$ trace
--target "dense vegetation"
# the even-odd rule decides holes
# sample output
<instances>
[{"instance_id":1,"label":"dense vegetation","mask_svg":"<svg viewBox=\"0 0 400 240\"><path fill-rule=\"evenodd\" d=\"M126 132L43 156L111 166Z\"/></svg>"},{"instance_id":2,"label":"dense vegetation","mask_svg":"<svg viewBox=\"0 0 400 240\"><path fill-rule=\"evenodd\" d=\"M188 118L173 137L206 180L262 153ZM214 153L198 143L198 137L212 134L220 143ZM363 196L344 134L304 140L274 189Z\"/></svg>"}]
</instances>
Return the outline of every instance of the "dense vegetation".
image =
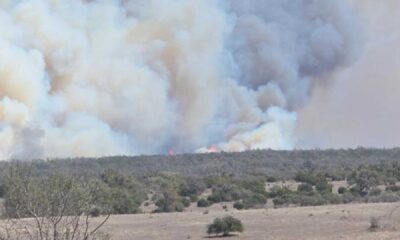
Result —
<instances>
[{"instance_id":1,"label":"dense vegetation","mask_svg":"<svg viewBox=\"0 0 400 240\"><path fill-rule=\"evenodd\" d=\"M43 183L50 182L59 182L69 176L73 176L96 185L96 197L102 201L91 204L90 215L95 216L106 214L125 214L140 213L144 207L153 205L152 212L171 212L182 211L192 204L198 207L207 207L213 204L224 202L232 202L235 209L264 208L269 198L275 207L292 205L297 206L309 206L355 202L392 202L400 200L400 162L400 149L383 150L358 148L353 150L321 150L281 151L263 150L240 153L231 153L167 156L116 157L94 159L37 160L30 162L0 162L0 197L4 198L5 211L11 216L17 202L11 198L17 182L8 181L9 171L17 166L29 169L29 176L40 178L43 184L37 184L38 188L30 188L34 193L55 187ZM337 189L332 186L335 181L341 181L347 183ZM288 180L297 182L296 188L291 188L285 185ZM79 187L80 191L85 190L84 185Z\"/></svg>"},{"instance_id":2,"label":"dense vegetation","mask_svg":"<svg viewBox=\"0 0 400 240\"><path fill-rule=\"evenodd\" d=\"M130 176L141 177L164 172L172 172L183 176L202 177L210 175L219 175L223 173L239 175L254 174L258 173L281 178L292 178L298 171L313 170L321 170L325 172L334 173L353 169L363 164L369 165L400 160L400 148L390 149L378 149L356 148L358 149L328 150L297 150L289 151L257 150L238 153L187 154L170 156L163 155L153 156L123 156L96 158L81 158L49 160L35 160L33 166L38 173L47 173L58 171L97 175L108 169L113 169ZM5 162L0 162L0 169L2 169L9 163Z\"/></svg>"}]
</instances>

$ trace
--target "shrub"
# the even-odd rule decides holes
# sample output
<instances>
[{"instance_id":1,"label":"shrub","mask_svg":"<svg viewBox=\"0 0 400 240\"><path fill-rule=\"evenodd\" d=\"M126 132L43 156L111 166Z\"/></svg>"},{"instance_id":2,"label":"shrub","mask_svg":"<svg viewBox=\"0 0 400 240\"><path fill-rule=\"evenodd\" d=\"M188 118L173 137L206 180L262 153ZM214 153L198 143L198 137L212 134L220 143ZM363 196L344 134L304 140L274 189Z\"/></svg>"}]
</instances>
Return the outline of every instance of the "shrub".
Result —
<instances>
[{"instance_id":1,"label":"shrub","mask_svg":"<svg viewBox=\"0 0 400 240\"><path fill-rule=\"evenodd\" d=\"M300 205L303 206L315 206L322 205L326 203L325 199L321 196L319 195L316 195L312 196L302 196L298 199L300 199Z\"/></svg>"},{"instance_id":2,"label":"shrub","mask_svg":"<svg viewBox=\"0 0 400 240\"><path fill-rule=\"evenodd\" d=\"M278 182L276 181L278 180L274 177L270 177L272 176L268 177L267 177L266 181L270 183Z\"/></svg>"},{"instance_id":3,"label":"shrub","mask_svg":"<svg viewBox=\"0 0 400 240\"><path fill-rule=\"evenodd\" d=\"M372 188L371 190L370 188L369 195L372 196L377 196L381 194L382 192L382 190L378 188Z\"/></svg>"},{"instance_id":4,"label":"shrub","mask_svg":"<svg viewBox=\"0 0 400 240\"><path fill-rule=\"evenodd\" d=\"M310 172L299 172L294 178L294 180L298 182L307 183L314 186L320 182L326 182L326 178L324 175L320 174L315 175L314 173Z\"/></svg>"},{"instance_id":5,"label":"shrub","mask_svg":"<svg viewBox=\"0 0 400 240\"><path fill-rule=\"evenodd\" d=\"M181 202L177 202L174 207L176 212L183 212L185 207Z\"/></svg>"},{"instance_id":6,"label":"shrub","mask_svg":"<svg viewBox=\"0 0 400 240\"><path fill-rule=\"evenodd\" d=\"M371 231L375 231L379 230L380 226L379 219L375 217L372 217L370 220L370 225L368 229Z\"/></svg>"},{"instance_id":7,"label":"shrub","mask_svg":"<svg viewBox=\"0 0 400 240\"><path fill-rule=\"evenodd\" d=\"M115 188L110 191L111 193L111 197L112 213L115 214L128 214L137 213L139 209L140 203L136 202L135 203L135 199L128 190L117 188Z\"/></svg>"},{"instance_id":8,"label":"shrub","mask_svg":"<svg viewBox=\"0 0 400 240\"><path fill-rule=\"evenodd\" d=\"M238 201L234 203L233 207L238 210L240 210L244 209L244 204L240 201Z\"/></svg>"},{"instance_id":9,"label":"shrub","mask_svg":"<svg viewBox=\"0 0 400 240\"><path fill-rule=\"evenodd\" d=\"M342 202L345 203L350 203L356 200L358 198L356 197L351 193L349 192L345 192L342 196Z\"/></svg>"},{"instance_id":10,"label":"shrub","mask_svg":"<svg viewBox=\"0 0 400 240\"><path fill-rule=\"evenodd\" d=\"M298 192L302 192L307 193L313 192L313 188L312 185L311 185L307 183L303 183L299 185L297 189Z\"/></svg>"},{"instance_id":11,"label":"shrub","mask_svg":"<svg viewBox=\"0 0 400 240\"><path fill-rule=\"evenodd\" d=\"M197 195L204 191L206 188L206 184L202 181L198 179L189 178L183 183L179 186L179 195L187 197L189 197L193 195Z\"/></svg>"},{"instance_id":12,"label":"shrub","mask_svg":"<svg viewBox=\"0 0 400 240\"><path fill-rule=\"evenodd\" d=\"M246 179L239 184L241 188L245 189L254 193L261 194L265 196L267 194L265 188L265 183L263 179L255 178L249 178L251 179ZM234 188L233 187L233 192L240 192L241 190L242 189ZM236 194L232 194L234 198Z\"/></svg>"},{"instance_id":13,"label":"shrub","mask_svg":"<svg viewBox=\"0 0 400 240\"><path fill-rule=\"evenodd\" d=\"M158 208L154 211L157 212L179 212L183 211L185 206L182 202L182 200L178 195L173 189L165 189L164 191L159 198L155 203Z\"/></svg>"},{"instance_id":14,"label":"shrub","mask_svg":"<svg viewBox=\"0 0 400 240\"><path fill-rule=\"evenodd\" d=\"M254 193L244 197L242 202L243 202L245 208L259 207L265 205L266 201L266 197L264 195L260 194L254 194Z\"/></svg>"},{"instance_id":15,"label":"shrub","mask_svg":"<svg viewBox=\"0 0 400 240\"><path fill-rule=\"evenodd\" d=\"M377 170L372 167L364 166L366 165L362 165L350 175L348 179L348 182L355 184L356 189L361 196L365 196L368 192L371 187L379 185L382 181L382 177Z\"/></svg>"},{"instance_id":16,"label":"shrub","mask_svg":"<svg viewBox=\"0 0 400 240\"><path fill-rule=\"evenodd\" d=\"M111 194L111 197L107 200L109 200L112 207L112 214L130 214L139 212L139 206L147 199L147 195L142 186L133 179L132 177L123 175L123 174L117 171L109 169L102 173L100 177L102 181L108 188L104 190Z\"/></svg>"},{"instance_id":17,"label":"shrub","mask_svg":"<svg viewBox=\"0 0 400 240\"><path fill-rule=\"evenodd\" d=\"M232 232L243 232L243 226L241 221L231 216L226 216L226 217L214 219L213 223L212 223L207 226L207 234L215 234L217 235L222 234L223 236L227 236Z\"/></svg>"},{"instance_id":18,"label":"shrub","mask_svg":"<svg viewBox=\"0 0 400 240\"><path fill-rule=\"evenodd\" d=\"M197 202L197 206L200 207L206 207L210 206L210 202L207 200L203 198L202 198Z\"/></svg>"},{"instance_id":19,"label":"shrub","mask_svg":"<svg viewBox=\"0 0 400 240\"><path fill-rule=\"evenodd\" d=\"M394 185L390 185L392 186L387 186L386 188L386 192L387 191L395 192L400 191L400 186Z\"/></svg>"},{"instance_id":20,"label":"shrub","mask_svg":"<svg viewBox=\"0 0 400 240\"><path fill-rule=\"evenodd\" d=\"M190 201L193 202L197 202L199 199L198 195L191 195L190 197Z\"/></svg>"},{"instance_id":21,"label":"shrub","mask_svg":"<svg viewBox=\"0 0 400 240\"><path fill-rule=\"evenodd\" d=\"M191 203L190 199L186 198L182 198L181 203L182 203L184 207L189 207Z\"/></svg>"},{"instance_id":22,"label":"shrub","mask_svg":"<svg viewBox=\"0 0 400 240\"><path fill-rule=\"evenodd\" d=\"M364 196L365 196L366 193L362 191L360 187L356 185L356 186L351 187L350 190L351 194L357 197Z\"/></svg>"},{"instance_id":23,"label":"shrub","mask_svg":"<svg viewBox=\"0 0 400 240\"><path fill-rule=\"evenodd\" d=\"M398 180L397 179L393 177L390 177L385 179L385 184L390 185L395 185Z\"/></svg>"},{"instance_id":24,"label":"shrub","mask_svg":"<svg viewBox=\"0 0 400 240\"><path fill-rule=\"evenodd\" d=\"M323 193L323 198L325 199L327 203L332 204L340 204L342 200L338 195L331 193L325 193L324 195Z\"/></svg>"},{"instance_id":25,"label":"shrub","mask_svg":"<svg viewBox=\"0 0 400 240\"><path fill-rule=\"evenodd\" d=\"M280 206L286 204L287 204L286 198L285 200L283 197L276 197L278 198L274 198L273 201L274 206Z\"/></svg>"},{"instance_id":26,"label":"shrub","mask_svg":"<svg viewBox=\"0 0 400 240\"><path fill-rule=\"evenodd\" d=\"M395 202L399 201L400 197L399 199L399 196L393 193L385 193L383 194L382 194L380 198L381 200L381 202Z\"/></svg>"},{"instance_id":27,"label":"shrub","mask_svg":"<svg viewBox=\"0 0 400 240\"><path fill-rule=\"evenodd\" d=\"M5 194L6 194L7 188L5 184L0 184L0 198L4 198Z\"/></svg>"},{"instance_id":28,"label":"shrub","mask_svg":"<svg viewBox=\"0 0 400 240\"><path fill-rule=\"evenodd\" d=\"M299 204L301 203L301 199L303 195L294 193L292 192L288 192L288 193L281 195L273 199L273 202L275 206L285 205L290 204Z\"/></svg>"},{"instance_id":29,"label":"shrub","mask_svg":"<svg viewBox=\"0 0 400 240\"><path fill-rule=\"evenodd\" d=\"M298 173L294 178L294 180L298 182L307 183L311 185L315 185L317 181L317 180L316 176L311 173L307 173L301 172L302 173Z\"/></svg>"},{"instance_id":30,"label":"shrub","mask_svg":"<svg viewBox=\"0 0 400 240\"><path fill-rule=\"evenodd\" d=\"M288 194L292 192L288 187L282 187L284 188L277 186L275 186L271 188L269 193L266 195L271 198L280 197L284 195Z\"/></svg>"},{"instance_id":31,"label":"shrub","mask_svg":"<svg viewBox=\"0 0 400 240\"><path fill-rule=\"evenodd\" d=\"M217 193L215 193L211 194L211 195L207 197L207 199L209 202L218 203L222 201L222 197L221 195Z\"/></svg>"},{"instance_id":32,"label":"shrub","mask_svg":"<svg viewBox=\"0 0 400 240\"><path fill-rule=\"evenodd\" d=\"M339 194L343 194L349 190L345 187L342 186L338 188L338 192Z\"/></svg>"},{"instance_id":33,"label":"shrub","mask_svg":"<svg viewBox=\"0 0 400 240\"><path fill-rule=\"evenodd\" d=\"M227 202L239 200L243 194L244 188L239 186L235 184L223 184L219 185L213 186L212 193L207 199L212 202L216 203L223 202ZM254 184L256 185L251 187L250 183L254 183L256 182L248 181L250 182L242 183L243 184L247 184L250 192L255 191L263 191L264 194L266 194L265 189L264 182L262 186L264 190L260 190L259 184Z\"/></svg>"},{"instance_id":34,"label":"shrub","mask_svg":"<svg viewBox=\"0 0 400 240\"><path fill-rule=\"evenodd\" d=\"M97 207L92 208L89 212L89 215L92 217L99 217L101 214L101 210Z\"/></svg>"},{"instance_id":35,"label":"shrub","mask_svg":"<svg viewBox=\"0 0 400 240\"><path fill-rule=\"evenodd\" d=\"M323 193L328 192L328 193L332 192L332 190L333 186L326 181L319 181L316 185L316 190L321 193Z\"/></svg>"}]
</instances>

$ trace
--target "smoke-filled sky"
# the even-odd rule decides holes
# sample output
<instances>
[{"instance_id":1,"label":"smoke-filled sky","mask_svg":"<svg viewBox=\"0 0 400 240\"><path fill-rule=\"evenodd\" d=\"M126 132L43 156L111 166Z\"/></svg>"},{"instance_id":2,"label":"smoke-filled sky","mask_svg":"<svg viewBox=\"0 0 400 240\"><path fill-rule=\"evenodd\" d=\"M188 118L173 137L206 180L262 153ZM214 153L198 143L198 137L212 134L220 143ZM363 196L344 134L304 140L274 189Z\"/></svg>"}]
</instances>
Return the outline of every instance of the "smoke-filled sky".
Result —
<instances>
[{"instance_id":1,"label":"smoke-filled sky","mask_svg":"<svg viewBox=\"0 0 400 240\"><path fill-rule=\"evenodd\" d=\"M313 92L310 102L299 112L297 130L298 147L319 147L326 148L331 147L335 148L364 146L369 147L400 147L400 54L400 1L394 0L377 1L373 0L353 0L361 20L365 38L365 44L363 52L355 64L337 74L331 81L329 85L316 87Z\"/></svg>"},{"instance_id":2,"label":"smoke-filled sky","mask_svg":"<svg viewBox=\"0 0 400 240\"><path fill-rule=\"evenodd\" d=\"M395 105L400 101L398 77L400 69L399 30L400 3L396 0L379 1L369 0L121 0L70 0L0 0L0 159L22 158L150 154L173 152L204 152L211 146L212 151L239 151L262 148L285 149L319 147L395 146L400 144L400 138L397 133L400 114Z\"/></svg>"}]
</instances>

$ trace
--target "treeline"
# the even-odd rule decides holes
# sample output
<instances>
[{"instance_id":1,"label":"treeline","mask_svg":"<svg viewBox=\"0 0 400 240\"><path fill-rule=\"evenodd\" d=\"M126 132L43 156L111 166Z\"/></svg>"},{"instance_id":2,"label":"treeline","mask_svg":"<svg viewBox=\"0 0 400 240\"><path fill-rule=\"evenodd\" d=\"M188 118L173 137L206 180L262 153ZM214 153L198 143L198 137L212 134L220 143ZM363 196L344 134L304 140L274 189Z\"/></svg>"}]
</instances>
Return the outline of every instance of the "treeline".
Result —
<instances>
[{"instance_id":1,"label":"treeline","mask_svg":"<svg viewBox=\"0 0 400 240\"><path fill-rule=\"evenodd\" d=\"M57 171L97 175L108 169L114 169L124 174L139 177L157 174L161 172L172 172L184 176L194 176L199 177L211 175L218 175L224 173L228 174L243 175L264 174L280 178L293 178L296 173L300 171L317 170L328 172L333 174L338 171L349 171L363 164L374 165L387 162L400 161L400 148L388 149L378 149L358 148L356 149L326 150L296 150L290 151L256 150L238 153L187 154L171 156L162 155L152 156L122 156L94 158L53 159L41 160L34 160L32 167L37 174L45 174ZM0 169L4 169L9 162L0 162Z\"/></svg>"}]
</instances>

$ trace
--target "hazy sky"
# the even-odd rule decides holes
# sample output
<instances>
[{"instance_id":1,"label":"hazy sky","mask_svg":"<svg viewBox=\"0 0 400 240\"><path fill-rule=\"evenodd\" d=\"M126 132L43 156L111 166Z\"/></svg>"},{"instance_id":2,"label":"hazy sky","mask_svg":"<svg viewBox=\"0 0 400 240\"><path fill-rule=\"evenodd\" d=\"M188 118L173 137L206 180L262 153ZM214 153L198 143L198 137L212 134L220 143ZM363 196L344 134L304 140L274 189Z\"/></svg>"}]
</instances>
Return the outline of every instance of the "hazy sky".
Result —
<instances>
[{"instance_id":1,"label":"hazy sky","mask_svg":"<svg viewBox=\"0 0 400 240\"><path fill-rule=\"evenodd\" d=\"M400 1L395 0L387 1L362 0L354 2L362 15L366 46L364 52L356 64L337 75L329 86L319 86L314 92L310 102L300 111L297 131L298 135L299 146L336 147L352 147L363 146L386 147L400 146L400 27Z\"/></svg>"}]
</instances>

